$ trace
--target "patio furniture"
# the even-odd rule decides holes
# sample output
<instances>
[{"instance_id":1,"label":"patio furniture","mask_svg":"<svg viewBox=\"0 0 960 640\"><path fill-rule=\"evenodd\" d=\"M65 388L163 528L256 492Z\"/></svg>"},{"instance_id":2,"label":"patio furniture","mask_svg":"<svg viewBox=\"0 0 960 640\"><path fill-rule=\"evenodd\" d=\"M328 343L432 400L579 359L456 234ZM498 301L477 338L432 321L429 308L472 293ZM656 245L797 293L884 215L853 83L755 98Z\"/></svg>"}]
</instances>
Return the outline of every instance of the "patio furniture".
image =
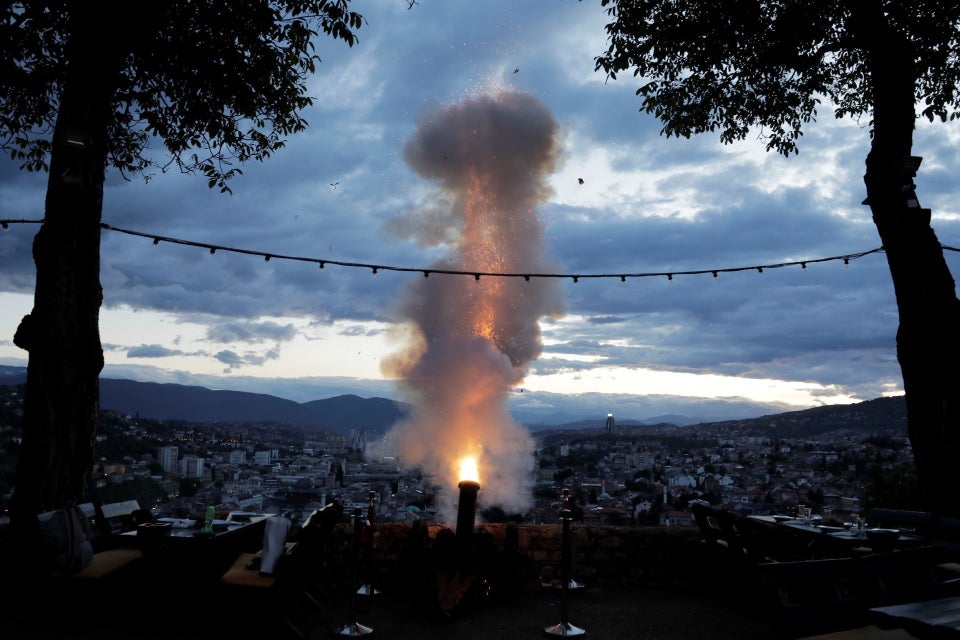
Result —
<instances>
[{"instance_id":1,"label":"patio furniture","mask_svg":"<svg viewBox=\"0 0 960 640\"><path fill-rule=\"evenodd\" d=\"M880 628L902 627L916 638L925 639L939 639L960 638L960 595L946 598L933 599L879 607L869 609L870 620Z\"/></svg>"},{"instance_id":2,"label":"patio furniture","mask_svg":"<svg viewBox=\"0 0 960 640\"><path fill-rule=\"evenodd\" d=\"M793 526L785 524L772 516L746 516L740 526L748 553L752 557L760 561L773 562L793 562L814 559L818 554L814 546L821 531L811 526Z\"/></svg>"},{"instance_id":3,"label":"patio furniture","mask_svg":"<svg viewBox=\"0 0 960 640\"><path fill-rule=\"evenodd\" d=\"M771 606L771 623L783 630L790 630L792 636L799 632L809 634L862 626L867 603L857 589L858 567L854 558L758 563L755 570Z\"/></svg>"},{"instance_id":4,"label":"patio furniture","mask_svg":"<svg viewBox=\"0 0 960 640\"><path fill-rule=\"evenodd\" d=\"M960 594L960 579L944 568L957 558L950 550L939 546L925 546L867 555L856 559L863 595L873 607Z\"/></svg>"},{"instance_id":5,"label":"patio furniture","mask_svg":"<svg viewBox=\"0 0 960 640\"><path fill-rule=\"evenodd\" d=\"M692 501L690 505L690 509L701 532L701 542L707 545L721 548L725 551L737 556L747 556L747 550L744 544L744 538L739 528L739 518L734 514L724 509L719 509L702 501Z\"/></svg>"}]
</instances>

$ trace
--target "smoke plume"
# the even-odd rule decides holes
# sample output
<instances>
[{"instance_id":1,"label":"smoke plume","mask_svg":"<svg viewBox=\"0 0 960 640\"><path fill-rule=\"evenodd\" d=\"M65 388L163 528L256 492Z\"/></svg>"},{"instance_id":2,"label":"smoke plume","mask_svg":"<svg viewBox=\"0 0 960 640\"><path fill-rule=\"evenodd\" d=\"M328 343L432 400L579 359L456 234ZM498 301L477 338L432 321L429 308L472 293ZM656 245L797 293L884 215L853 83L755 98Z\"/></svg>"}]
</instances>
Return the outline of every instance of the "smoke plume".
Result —
<instances>
[{"instance_id":1,"label":"smoke plume","mask_svg":"<svg viewBox=\"0 0 960 640\"><path fill-rule=\"evenodd\" d=\"M475 457L479 471L480 507L497 505L509 512L523 512L532 502L533 441L528 431L508 415L507 400L523 380L530 362L543 352L539 319L563 314L563 293L556 278L474 277L435 273L408 281L395 309L403 335L401 347L382 363L384 374L399 381L400 393L413 408L410 418L394 427L385 440L404 466L420 468L442 487L439 513L446 523L454 521L456 492L463 457ZM390 222L388 231L449 252L430 269L516 274L559 273L557 263L548 257L543 230L536 208L552 194L545 179L559 166L561 146L558 126L546 106L528 94L512 91L483 94L440 108L423 119L403 150L407 166L438 185L426 204Z\"/></svg>"}]
</instances>

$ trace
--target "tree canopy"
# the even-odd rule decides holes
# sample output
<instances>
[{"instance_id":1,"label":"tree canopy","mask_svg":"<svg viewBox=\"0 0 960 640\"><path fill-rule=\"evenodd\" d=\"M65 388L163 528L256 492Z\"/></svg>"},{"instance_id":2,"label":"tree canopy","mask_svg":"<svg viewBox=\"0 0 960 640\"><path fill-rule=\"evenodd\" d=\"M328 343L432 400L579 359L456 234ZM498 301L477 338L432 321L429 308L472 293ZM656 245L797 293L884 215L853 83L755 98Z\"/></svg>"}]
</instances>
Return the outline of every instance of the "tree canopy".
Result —
<instances>
[{"instance_id":1,"label":"tree canopy","mask_svg":"<svg viewBox=\"0 0 960 640\"><path fill-rule=\"evenodd\" d=\"M641 83L636 93L642 98L642 109L662 120L665 136L686 136L715 130L726 144L746 137L752 128L759 128L768 148L785 155L796 152L803 126L818 117L818 106L826 99L837 117L872 117L875 100L868 52L880 41L895 35L903 39L914 64L919 113L930 119L953 120L958 116L958 83L960 76L960 5L932 0L905 2L874 0L788 0L780 3L761 0L731 0L727 2L676 0L600 0L612 21L607 25L608 51L595 59L596 67L613 79L628 71ZM877 24L876 8L882 8L884 24Z\"/></svg>"},{"instance_id":2,"label":"tree canopy","mask_svg":"<svg viewBox=\"0 0 960 640\"><path fill-rule=\"evenodd\" d=\"M104 361L99 332L100 284L100 240L105 170L150 177L152 169L163 171L173 168L205 176L210 187L229 192L228 180L240 172L240 162L265 159L284 146L285 138L307 127L302 112L313 103L306 86L319 61L313 39L321 34L353 45L364 18L349 9L350 0L176 0L158 3L132 3L119 0L9 0L0 6L0 147L28 171L48 171L43 223L34 240L33 255L37 270L33 309L22 319L12 341L29 353L23 422L11 516L19 540L37 538L36 514L72 502L82 502L88 490L98 426L99 377Z\"/></svg>"},{"instance_id":3,"label":"tree canopy","mask_svg":"<svg viewBox=\"0 0 960 640\"><path fill-rule=\"evenodd\" d=\"M922 159L913 155L913 133L918 117L944 121L957 119L960 76L960 5L926 0L899 2L891 0L736 0L720 3L710 0L601 0L609 15L607 52L594 60L611 80L629 69L638 78L642 109L660 119L666 136L685 136L714 130L725 144L745 138L752 129L759 129L769 149L787 155L796 152L803 127L818 116L818 105L828 103L837 117L868 118L871 145L864 176L868 203L888 261L898 307L897 355L903 377L909 435L924 496L930 509L960 515L960 503L951 492L953 466L960 453L960 374L952 365L960 356L956 328L960 321L960 302L941 245L931 225L931 210L921 207L913 180Z\"/></svg>"},{"instance_id":4,"label":"tree canopy","mask_svg":"<svg viewBox=\"0 0 960 640\"><path fill-rule=\"evenodd\" d=\"M225 0L196 0L189 2L150 3L149 7L117 2L92 3L93 19L118 26L103 29L114 41L102 44L103 66L121 65L111 99L112 117L107 124L107 165L126 174L147 174L151 168L166 170L174 165L182 171L206 175L210 186L228 190L226 181L241 170L235 165L250 159L263 160L284 145L284 138L307 127L301 112L314 102L307 94L307 81L320 61L311 39L320 32L353 46L363 22L361 15L349 10L349 0L264 0L253 2L229 2ZM76 46L77 3L70 0L4 2L0 22L0 105L0 145L28 171L48 170L52 147L51 140ZM160 142L167 154L150 153L150 145Z\"/></svg>"}]
</instances>

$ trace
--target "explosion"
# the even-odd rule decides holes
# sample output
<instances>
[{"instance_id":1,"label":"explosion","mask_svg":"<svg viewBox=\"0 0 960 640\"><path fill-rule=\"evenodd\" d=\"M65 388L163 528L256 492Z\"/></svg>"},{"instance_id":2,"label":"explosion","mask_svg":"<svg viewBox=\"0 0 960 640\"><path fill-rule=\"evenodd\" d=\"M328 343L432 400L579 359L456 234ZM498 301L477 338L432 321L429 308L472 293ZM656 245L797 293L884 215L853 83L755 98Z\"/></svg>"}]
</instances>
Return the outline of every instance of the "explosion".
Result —
<instances>
[{"instance_id":1,"label":"explosion","mask_svg":"<svg viewBox=\"0 0 960 640\"><path fill-rule=\"evenodd\" d=\"M402 346L381 365L385 375L398 380L402 397L413 406L410 417L393 428L386 438L405 466L418 466L446 487L454 487L464 478L461 462L472 459L474 480L483 479L481 502L518 513L530 507L534 440L507 412L507 398L524 379L529 364L543 352L539 320L563 313L563 293L556 279L485 276L476 278L438 273L408 281L396 307L396 319L406 330ZM560 155L559 129L549 110L531 95L519 92L503 91L471 97L443 107L422 120L403 152L407 166L439 186L426 204L390 222L388 232L410 236L422 244L448 249L449 256L436 262L431 268L481 273L539 273L560 271L556 263L547 256L543 229L536 208L551 195L546 179L558 166ZM441 514L447 522L455 511L451 495L441 495Z\"/></svg>"}]
</instances>

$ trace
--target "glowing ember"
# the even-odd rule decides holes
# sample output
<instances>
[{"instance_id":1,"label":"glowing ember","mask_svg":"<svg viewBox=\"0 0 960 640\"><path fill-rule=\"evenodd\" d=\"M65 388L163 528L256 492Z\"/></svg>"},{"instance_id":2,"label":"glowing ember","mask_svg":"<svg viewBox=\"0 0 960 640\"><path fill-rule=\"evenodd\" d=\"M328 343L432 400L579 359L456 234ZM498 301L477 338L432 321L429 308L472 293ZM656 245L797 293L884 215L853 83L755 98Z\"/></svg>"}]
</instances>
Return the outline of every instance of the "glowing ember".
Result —
<instances>
[{"instance_id":1,"label":"glowing ember","mask_svg":"<svg viewBox=\"0 0 960 640\"><path fill-rule=\"evenodd\" d=\"M462 481L473 481L479 483L479 473L476 459L472 457L465 457L460 460L459 469L460 467L459 480Z\"/></svg>"},{"instance_id":2,"label":"glowing ember","mask_svg":"<svg viewBox=\"0 0 960 640\"><path fill-rule=\"evenodd\" d=\"M539 319L563 314L563 298L561 284L551 279L445 276L407 280L394 318L404 345L381 364L384 374L399 381L399 391L412 408L408 419L396 425L387 436L386 445L405 467L419 467L442 486L455 489L461 479L478 479L478 468L484 469L484 501L510 512L522 512L532 504L533 440L529 432L511 417L506 403L542 350ZM469 97L461 103L446 105L424 119L403 151L408 166L439 186L422 205L390 221L385 231L449 253L431 267L483 273L549 273L563 270L547 256L544 230L535 208L551 195L546 180L560 160L559 129L548 109L528 93L502 91ZM439 495L440 515L447 523L456 512L455 495ZM470 456L473 470L463 469L463 455Z\"/></svg>"}]
</instances>

